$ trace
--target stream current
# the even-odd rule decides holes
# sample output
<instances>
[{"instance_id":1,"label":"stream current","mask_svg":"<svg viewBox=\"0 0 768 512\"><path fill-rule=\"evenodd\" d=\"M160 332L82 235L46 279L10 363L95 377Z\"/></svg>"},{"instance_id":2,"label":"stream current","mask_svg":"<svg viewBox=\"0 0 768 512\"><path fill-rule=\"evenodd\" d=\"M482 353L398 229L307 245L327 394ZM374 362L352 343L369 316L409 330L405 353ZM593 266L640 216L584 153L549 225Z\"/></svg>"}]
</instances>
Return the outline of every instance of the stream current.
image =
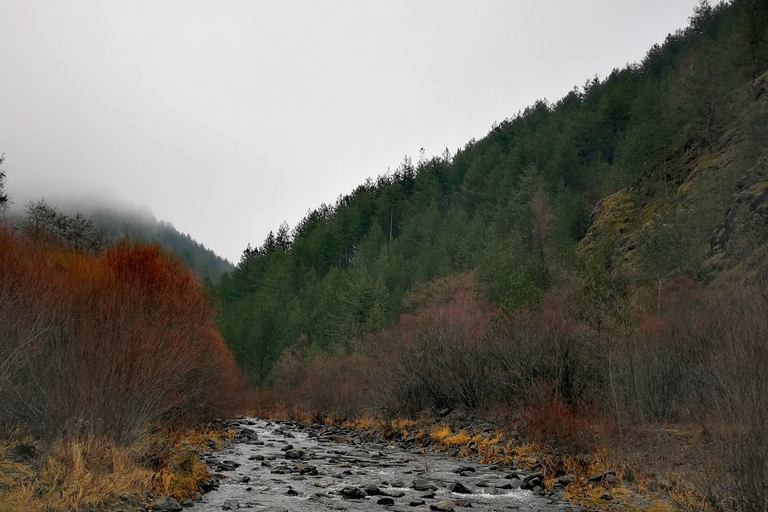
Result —
<instances>
[{"instance_id":1,"label":"stream current","mask_svg":"<svg viewBox=\"0 0 768 512\"><path fill-rule=\"evenodd\" d=\"M360 437L348 436L349 430L319 425L310 425L245 418L232 425L238 434L235 442L224 449L207 454L204 458L209 467L221 479L218 488L206 494L192 508L192 512L250 509L256 512L343 511L414 511L470 509L474 512L517 510L536 511L578 511L578 506L519 488L528 474L507 467L485 465L447 455L427 453L421 449L407 450L395 445L363 441Z\"/></svg>"}]
</instances>

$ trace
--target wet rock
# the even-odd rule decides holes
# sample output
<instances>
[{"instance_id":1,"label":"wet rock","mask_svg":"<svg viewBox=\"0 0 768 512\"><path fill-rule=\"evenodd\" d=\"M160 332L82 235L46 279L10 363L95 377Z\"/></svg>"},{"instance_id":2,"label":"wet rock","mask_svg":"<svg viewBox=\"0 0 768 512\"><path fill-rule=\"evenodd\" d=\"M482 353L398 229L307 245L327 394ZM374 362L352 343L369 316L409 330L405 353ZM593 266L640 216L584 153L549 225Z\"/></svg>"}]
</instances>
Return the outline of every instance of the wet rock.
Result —
<instances>
[{"instance_id":1,"label":"wet rock","mask_svg":"<svg viewBox=\"0 0 768 512\"><path fill-rule=\"evenodd\" d=\"M152 502L151 509L155 512L176 512L182 510L181 504L176 500L168 496L159 496Z\"/></svg>"},{"instance_id":2,"label":"wet rock","mask_svg":"<svg viewBox=\"0 0 768 512\"><path fill-rule=\"evenodd\" d=\"M396 490L392 490L394 491L381 491L381 494L385 496L396 498L400 498L406 495L404 491Z\"/></svg>"},{"instance_id":3,"label":"wet rock","mask_svg":"<svg viewBox=\"0 0 768 512\"><path fill-rule=\"evenodd\" d=\"M290 449L285 452L285 458L292 460L300 460L308 458L308 454L305 450L297 449Z\"/></svg>"},{"instance_id":4,"label":"wet rock","mask_svg":"<svg viewBox=\"0 0 768 512\"><path fill-rule=\"evenodd\" d=\"M377 504L379 505L390 506L395 504L394 499L390 497L383 497L377 500Z\"/></svg>"},{"instance_id":5,"label":"wet rock","mask_svg":"<svg viewBox=\"0 0 768 512\"><path fill-rule=\"evenodd\" d=\"M459 500L456 502L456 506L466 508L473 508L472 502L468 500Z\"/></svg>"},{"instance_id":6,"label":"wet rock","mask_svg":"<svg viewBox=\"0 0 768 512\"><path fill-rule=\"evenodd\" d=\"M367 493L363 490L357 487L347 486L349 487L345 487L340 491L343 496L348 499L362 499L366 497Z\"/></svg>"},{"instance_id":7,"label":"wet rock","mask_svg":"<svg viewBox=\"0 0 768 512\"><path fill-rule=\"evenodd\" d=\"M450 490L455 493L462 494L472 494L472 492L474 492L461 482L455 482L450 486Z\"/></svg>"},{"instance_id":8,"label":"wet rock","mask_svg":"<svg viewBox=\"0 0 768 512\"><path fill-rule=\"evenodd\" d=\"M411 487L417 491L436 491L437 487L433 484L426 480L421 478L417 478L412 482Z\"/></svg>"},{"instance_id":9,"label":"wet rock","mask_svg":"<svg viewBox=\"0 0 768 512\"><path fill-rule=\"evenodd\" d=\"M369 484L364 487L364 491L370 496L381 495L382 491L374 484Z\"/></svg>"},{"instance_id":10,"label":"wet rock","mask_svg":"<svg viewBox=\"0 0 768 512\"><path fill-rule=\"evenodd\" d=\"M520 488L524 490L533 490L535 491L537 487L541 488L544 476L544 474L540 472L536 472L526 476L523 479Z\"/></svg>"},{"instance_id":11,"label":"wet rock","mask_svg":"<svg viewBox=\"0 0 768 512\"><path fill-rule=\"evenodd\" d=\"M224 460L216 463L216 471L233 471L239 467L240 467L240 464L236 462L227 460Z\"/></svg>"},{"instance_id":12,"label":"wet rock","mask_svg":"<svg viewBox=\"0 0 768 512\"><path fill-rule=\"evenodd\" d=\"M287 492L284 494L287 496L298 496L299 494L299 492L292 488L289 488Z\"/></svg>"},{"instance_id":13,"label":"wet rock","mask_svg":"<svg viewBox=\"0 0 768 512\"><path fill-rule=\"evenodd\" d=\"M444 500L446 501L440 501L434 504L430 505L430 510L435 511L444 512L453 511L456 505L453 501Z\"/></svg>"},{"instance_id":14,"label":"wet rock","mask_svg":"<svg viewBox=\"0 0 768 512\"><path fill-rule=\"evenodd\" d=\"M233 499L229 499L224 502L222 506L222 510L236 510L240 508L240 506L239 501Z\"/></svg>"},{"instance_id":15,"label":"wet rock","mask_svg":"<svg viewBox=\"0 0 768 512\"><path fill-rule=\"evenodd\" d=\"M560 476L554 483L554 485L558 485L564 487L566 487L574 482L574 477L572 476Z\"/></svg>"},{"instance_id":16,"label":"wet rock","mask_svg":"<svg viewBox=\"0 0 768 512\"><path fill-rule=\"evenodd\" d=\"M257 433L253 430L249 428L242 428L239 432L237 436L237 441L247 444L251 444L255 445L264 444L259 438Z\"/></svg>"},{"instance_id":17,"label":"wet rock","mask_svg":"<svg viewBox=\"0 0 768 512\"><path fill-rule=\"evenodd\" d=\"M180 504L181 504L182 507L187 508L192 507L194 503L191 499L184 499L186 500L182 500Z\"/></svg>"}]
</instances>

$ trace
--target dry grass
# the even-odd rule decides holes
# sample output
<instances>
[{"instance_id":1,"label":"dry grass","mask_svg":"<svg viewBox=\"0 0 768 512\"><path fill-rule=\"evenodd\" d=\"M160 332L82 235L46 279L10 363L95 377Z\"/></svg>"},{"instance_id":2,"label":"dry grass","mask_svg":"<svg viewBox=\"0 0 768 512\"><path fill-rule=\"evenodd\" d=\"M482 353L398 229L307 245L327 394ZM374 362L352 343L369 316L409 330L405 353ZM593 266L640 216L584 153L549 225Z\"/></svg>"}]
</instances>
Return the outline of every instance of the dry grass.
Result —
<instances>
[{"instance_id":1,"label":"dry grass","mask_svg":"<svg viewBox=\"0 0 768 512\"><path fill-rule=\"evenodd\" d=\"M8 512L57 509L62 510L79 510L90 507L100 507L120 493L134 494L151 488L154 473L137 462L136 446L124 447L117 446L113 441L100 439L55 441L46 451L35 460L22 463L13 461L11 443L6 442L0 465L0 478L4 491L0 496L0 509Z\"/></svg>"},{"instance_id":2,"label":"dry grass","mask_svg":"<svg viewBox=\"0 0 768 512\"><path fill-rule=\"evenodd\" d=\"M342 427L349 427L364 430L368 430L372 429L377 426L377 421L371 417L363 417L363 418L351 420L347 420L342 423Z\"/></svg>"},{"instance_id":3,"label":"dry grass","mask_svg":"<svg viewBox=\"0 0 768 512\"><path fill-rule=\"evenodd\" d=\"M430 430L429 437L434 441L439 443L453 434L453 433L448 425L440 424L441 425L436 425Z\"/></svg>"},{"instance_id":4,"label":"dry grass","mask_svg":"<svg viewBox=\"0 0 768 512\"><path fill-rule=\"evenodd\" d=\"M112 440L101 438L78 438L58 440L44 446L35 442L28 434L18 431L6 434L0 441L0 510L7 512L100 509L115 501L120 494L132 495L141 502L145 490L161 495L169 495L179 499L192 498L199 489L197 481L211 477L204 464L197 457L197 453L206 449L210 441L222 446L227 435L223 432L194 430L165 430L152 434L145 434L129 445L119 445ZM34 446L38 452L34 458L20 462L13 449L21 443Z\"/></svg>"},{"instance_id":5,"label":"dry grass","mask_svg":"<svg viewBox=\"0 0 768 512\"><path fill-rule=\"evenodd\" d=\"M458 432L443 439L443 444L453 447L458 446L462 446L467 444L473 439L463 430Z\"/></svg>"}]
</instances>

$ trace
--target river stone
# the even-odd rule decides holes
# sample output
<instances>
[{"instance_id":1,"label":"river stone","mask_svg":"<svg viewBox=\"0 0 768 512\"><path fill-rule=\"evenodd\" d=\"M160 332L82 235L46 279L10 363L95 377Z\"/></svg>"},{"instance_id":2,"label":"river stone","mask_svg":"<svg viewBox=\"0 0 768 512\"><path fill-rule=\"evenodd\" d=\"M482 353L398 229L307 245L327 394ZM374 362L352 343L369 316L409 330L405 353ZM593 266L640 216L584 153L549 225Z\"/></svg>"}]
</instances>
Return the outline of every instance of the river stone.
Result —
<instances>
[{"instance_id":1,"label":"river stone","mask_svg":"<svg viewBox=\"0 0 768 512\"><path fill-rule=\"evenodd\" d=\"M369 496L380 495L382 494L381 490L374 484L367 484L364 488L364 490Z\"/></svg>"},{"instance_id":2,"label":"river stone","mask_svg":"<svg viewBox=\"0 0 768 512\"><path fill-rule=\"evenodd\" d=\"M385 497L378 499L377 503L378 505L382 505L389 506L394 505L394 499L393 499L389 497Z\"/></svg>"},{"instance_id":3,"label":"river stone","mask_svg":"<svg viewBox=\"0 0 768 512\"><path fill-rule=\"evenodd\" d=\"M347 486L349 487L344 487L341 491L341 493L345 498L350 499L362 499L367 496L366 492L361 489L357 487Z\"/></svg>"},{"instance_id":4,"label":"river stone","mask_svg":"<svg viewBox=\"0 0 768 512\"><path fill-rule=\"evenodd\" d=\"M180 505L178 501L168 496L161 496L152 501L152 510L156 512L165 512L167 511L172 512L176 512L182 510L182 506Z\"/></svg>"},{"instance_id":5,"label":"river stone","mask_svg":"<svg viewBox=\"0 0 768 512\"><path fill-rule=\"evenodd\" d=\"M247 443L255 442L259 442L259 437L255 431L249 428L242 428L239 433L238 438L242 440Z\"/></svg>"},{"instance_id":6,"label":"river stone","mask_svg":"<svg viewBox=\"0 0 768 512\"><path fill-rule=\"evenodd\" d=\"M434 491L438 488L433 484L426 480L421 478L417 478L412 482L411 487L417 491Z\"/></svg>"},{"instance_id":7,"label":"river stone","mask_svg":"<svg viewBox=\"0 0 768 512\"><path fill-rule=\"evenodd\" d=\"M430 505L430 510L442 512L446 512L453 511L455 507L455 503L451 501L446 500L444 501L440 501L434 504Z\"/></svg>"},{"instance_id":8,"label":"river stone","mask_svg":"<svg viewBox=\"0 0 768 512\"><path fill-rule=\"evenodd\" d=\"M222 510L235 510L240 508L240 505L238 501L233 499L227 499L229 500L225 500L224 504L221 506Z\"/></svg>"},{"instance_id":9,"label":"river stone","mask_svg":"<svg viewBox=\"0 0 768 512\"><path fill-rule=\"evenodd\" d=\"M472 494L473 491L466 486L461 482L456 481L458 482L456 482L450 486L450 490L455 493L462 494Z\"/></svg>"},{"instance_id":10,"label":"river stone","mask_svg":"<svg viewBox=\"0 0 768 512\"><path fill-rule=\"evenodd\" d=\"M538 487L540 488L542 484L541 478L537 476L523 481L520 487L521 489L526 490L534 490Z\"/></svg>"},{"instance_id":11,"label":"river stone","mask_svg":"<svg viewBox=\"0 0 768 512\"><path fill-rule=\"evenodd\" d=\"M307 458L307 453L305 450L297 449L290 449L285 452L285 458L292 460L299 460Z\"/></svg>"},{"instance_id":12,"label":"river stone","mask_svg":"<svg viewBox=\"0 0 768 512\"><path fill-rule=\"evenodd\" d=\"M596 483L600 482L607 481L609 477L613 477L615 482L616 472L611 470L601 473L596 474L588 478L588 482Z\"/></svg>"},{"instance_id":13,"label":"river stone","mask_svg":"<svg viewBox=\"0 0 768 512\"><path fill-rule=\"evenodd\" d=\"M410 501L409 506L415 507L416 506L424 505L425 504L425 500L421 499L414 499Z\"/></svg>"}]
</instances>

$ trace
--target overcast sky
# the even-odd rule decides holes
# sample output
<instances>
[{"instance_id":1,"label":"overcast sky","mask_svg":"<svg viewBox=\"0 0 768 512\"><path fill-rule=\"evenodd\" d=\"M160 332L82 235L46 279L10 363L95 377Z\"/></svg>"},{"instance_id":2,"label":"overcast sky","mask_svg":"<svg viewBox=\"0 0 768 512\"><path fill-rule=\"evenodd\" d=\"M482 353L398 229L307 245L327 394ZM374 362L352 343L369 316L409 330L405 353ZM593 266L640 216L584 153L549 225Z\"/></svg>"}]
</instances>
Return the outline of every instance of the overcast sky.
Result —
<instances>
[{"instance_id":1,"label":"overcast sky","mask_svg":"<svg viewBox=\"0 0 768 512\"><path fill-rule=\"evenodd\" d=\"M56 203L66 197L92 197L144 207L235 263L248 242L257 246L285 220L293 227L310 209L333 201L367 179L397 168L406 154L416 159L422 146L428 157L463 146L470 138L482 138L494 124L544 97L554 102L595 74L605 77L612 69L641 59L653 43L662 43L668 33L685 26L697 0L299 1L68 1L0 0L0 153L6 153L6 189L17 206L42 197Z\"/></svg>"}]
</instances>

